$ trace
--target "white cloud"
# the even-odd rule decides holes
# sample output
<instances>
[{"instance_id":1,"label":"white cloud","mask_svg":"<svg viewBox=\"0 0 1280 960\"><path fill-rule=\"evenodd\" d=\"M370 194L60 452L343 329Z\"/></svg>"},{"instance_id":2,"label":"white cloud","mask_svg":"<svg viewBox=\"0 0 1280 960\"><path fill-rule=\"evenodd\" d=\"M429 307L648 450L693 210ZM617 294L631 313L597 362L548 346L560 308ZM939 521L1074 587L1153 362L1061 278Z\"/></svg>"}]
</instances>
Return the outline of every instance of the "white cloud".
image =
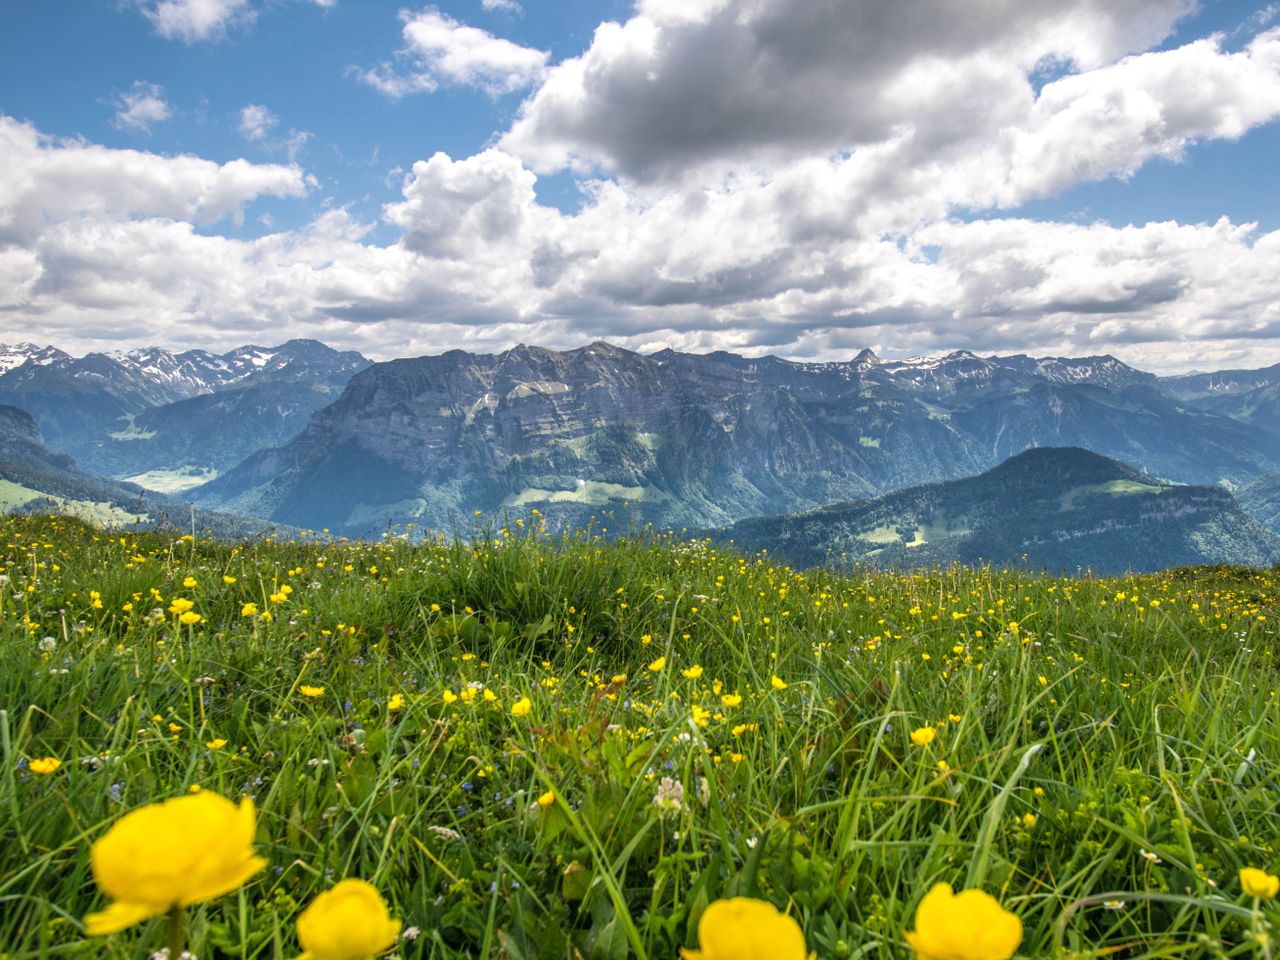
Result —
<instances>
[{"instance_id":1,"label":"white cloud","mask_svg":"<svg viewBox=\"0 0 1280 960\"><path fill-rule=\"evenodd\" d=\"M578 163L649 180L707 165L767 164L888 142L906 128L920 130L941 144L1000 127L1012 112L1035 99L1028 73L1049 60L1087 71L1160 41L1193 6L1192 0L988 0L962 4L949 0L923 0L913 3L805 3L794 0L644 0L626 24L602 23L586 53L553 66L502 145L543 172Z\"/></svg>"},{"instance_id":2,"label":"white cloud","mask_svg":"<svg viewBox=\"0 0 1280 960\"><path fill-rule=\"evenodd\" d=\"M49 139L17 121L0 121L0 165L15 172L0 191L0 337L34 323L66 347L110 329L134 342L181 342L194 327L214 347L257 337L264 326L284 336L311 335L372 354L502 348L520 340L564 347L603 335L633 348L731 349L819 357L844 356L865 345L894 356L959 348L1002 352L1111 353L1150 369L1259 364L1280 358L1280 234L1237 222L1060 225L1000 213L1085 181L1130 176L1155 158L1176 162L1200 141L1235 138L1280 116L1280 29L1262 33L1238 50L1213 37L1150 53L1185 7L1177 0L975 1L964 24L942 0L923 21L900 21L904 5L811 4L776 0L643 0L629 24L601 26L584 57L551 68L506 138L472 157L433 156L414 164L382 218L399 235L384 247L371 243L372 225L333 209L305 227L246 242L192 228L237 215L255 195L301 196L307 179L296 166L210 163ZM431 11L405 16L406 70L383 77L397 84L492 83L503 71L468 47L413 42L409 27L432 17L450 39L467 28ZM536 170L591 169L579 211L566 214L538 203ZM741 131L718 126L721 106L744 117Z\"/></svg>"},{"instance_id":3,"label":"white cloud","mask_svg":"<svg viewBox=\"0 0 1280 960\"><path fill-rule=\"evenodd\" d=\"M222 164L191 156L167 157L141 151L112 149L76 140L59 140L41 135L33 126L0 115L0 165L7 171L4 188L0 195L0 244L29 245L51 224L71 219L173 218L209 225L225 218L238 219L245 204L260 196L303 197L310 181L298 166L256 165L241 159Z\"/></svg>"},{"instance_id":4,"label":"white cloud","mask_svg":"<svg viewBox=\"0 0 1280 960\"><path fill-rule=\"evenodd\" d=\"M248 104L241 109L238 130L247 139L254 141L263 141L270 131L278 122L278 117L264 105L256 104Z\"/></svg>"},{"instance_id":5,"label":"white cloud","mask_svg":"<svg viewBox=\"0 0 1280 960\"><path fill-rule=\"evenodd\" d=\"M475 87L495 97L531 86L544 75L549 54L496 36L478 28L465 25L433 8L415 13L402 11L404 47L397 56L401 66L385 63L360 73L360 78L388 96L398 98L414 93L435 91L441 84Z\"/></svg>"},{"instance_id":6,"label":"white cloud","mask_svg":"<svg viewBox=\"0 0 1280 960\"><path fill-rule=\"evenodd\" d=\"M524 12L518 0L481 0L482 7L487 11L499 11L519 14Z\"/></svg>"},{"instance_id":7,"label":"white cloud","mask_svg":"<svg viewBox=\"0 0 1280 960\"><path fill-rule=\"evenodd\" d=\"M250 22L257 14L247 0L139 0L142 13L153 23L157 34L169 39L177 39L187 43L200 41L222 39L230 26Z\"/></svg>"},{"instance_id":8,"label":"white cloud","mask_svg":"<svg viewBox=\"0 0 1280 960\"><path fill-rule=\"evenodd\" d=\"M163 122L171 118L172 112L170 105L166 101L163 87L157 84L135 81L130 90L120 95L115 102L116 110L114 124L119 128L149 133L153 124Z\"/></svg>"}]
</instances>

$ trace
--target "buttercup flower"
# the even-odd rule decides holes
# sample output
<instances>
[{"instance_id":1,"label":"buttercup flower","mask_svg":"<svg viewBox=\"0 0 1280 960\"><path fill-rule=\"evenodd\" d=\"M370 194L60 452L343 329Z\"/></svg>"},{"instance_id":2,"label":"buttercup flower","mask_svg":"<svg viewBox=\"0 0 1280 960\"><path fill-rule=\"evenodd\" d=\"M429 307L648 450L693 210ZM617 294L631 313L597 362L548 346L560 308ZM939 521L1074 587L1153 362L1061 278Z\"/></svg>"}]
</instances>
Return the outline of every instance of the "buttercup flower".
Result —
<instances>
[{"instance_id":1,"label":"buttercup flower","mask_svg":"<svg viewBox=\"0 0 1280 960\"><path fill-rule=\"evenodd\" d=\"M361 879L346 879L317 897L297 919L298 940L304 952L297 960L366 960L394 946L400 932L401 922L390 918L387 905L374 886Z\"/></svg>"},{"instance_id":2,"label":"buttercup flower","mask_svg":"<svg viewBox=\"0 0 1280 960\"><path fill-rule=\"evenodd\" d=\"M1246 866L1239 871L1239 879L1243 892L1248 896L1263 899L1275 897L1280 891L1280 877L1266 873L1264 870Z\"/></svg>"},{"instance_id":3,"label":"buttercup flower","mask_svg":"<svg viewBox=\"0 0 1280 960\"><path fill-rule=\"evenodd\" d=\"M926 746L933 742L936 736L936 729L930 725L913 730L910 735L913 744L920 746Z\"/></svg>"},{"instance_id":4,"label":"buttercup flower","mask_svg":"<svg viewBox=\"0 0 1280 960\"><path fill-rule=\"evenodd\" d=\"M35 758L29 761L28 768L32 773L40 775L46 775L51 774L61 767L61 761L55 757L45 757L43 758Z\"/></svg>"},{"instance_id":5,"label":"buttercup flower","mask_svg":"<svg viewBox=\"0 0 1280 960\"><path fill-rule=\"evenodd\" d=\"M796 919L780 912L770 903L750 898L739 897L714 901L704 911L698 925L699 950L681 949L683 960L806 960L806 949L803 933Z\"/></svg>"},{"instance_id":6,"label":"buttercup flower","mask_svg":"<svg viewBox=\"0 0 1280 960\"><path fill-rule=\"evenodd\" d=\"M919 960L1008 960L1022 941L1023 931L1021 920L1015 915L1003 909L997 900L981 890L969 889L955 895L950 884L938 882L923 898L916 911L915 930L905 933L905 938Z\"/></svg>"},{"instance_id":7,"label":"buttercup flower","mask_svg":"<svg viewBox=\"0 0 1280 960\"><path fill-rule=\"evenodd\" d=\"M532 710L532 705L531 700L527 697L521 697L511 706L510 711L513 716L520 718L529 716Z\"/></svg>"},{"instance_id":8,"label":"buttercup flower","mask_svg":"<svg viewBox=\"0 0 1280 960\"><path fill-rule=\"evenodd\" d=\"M321 686L300 685L299 691L304 697L311 698L315 698L323 695L325 688Z\"/></svg>"},{"instance_id":9,"label":"buttercup flower","mask_svg":"<svg viewBox=\"0 0 1280 960\"><path fill-rule=\"evenodd\" d=\"M106 910L85 917L87 932L94 936L113 933L176 908L201 903L235 890L267 865L267 860L254 854L255 810L252 799L244 798L238 806L219 794L205 791L137 808L120 819L92 847L90 857L93 874L99 888L114 901Z\"/></svg>"}]
</instances>

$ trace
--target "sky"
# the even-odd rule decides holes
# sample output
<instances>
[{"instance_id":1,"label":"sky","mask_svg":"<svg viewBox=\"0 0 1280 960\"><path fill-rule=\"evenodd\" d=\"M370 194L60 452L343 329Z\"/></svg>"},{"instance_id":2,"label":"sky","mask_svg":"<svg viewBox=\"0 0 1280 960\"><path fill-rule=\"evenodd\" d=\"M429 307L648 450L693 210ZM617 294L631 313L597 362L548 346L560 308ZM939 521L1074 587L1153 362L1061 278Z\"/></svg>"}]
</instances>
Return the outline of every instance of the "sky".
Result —
<instances>
[{"instance_id":1,"label":"sky","mask_svg":"<svg viewBox=\"0 0 1280 960\"><path fill-rule=\"evenodd\" d=\"M887 358L951 352L1111 355L1153 372L1264 366L1280 358L1280 2L1198 0L458 0L416 6L361 0L0 0L0 342L51 343L73 352L143 347L226 349L308 336L379 359L464 349L491 353L522 342L564 349L603 339L624 347L841 360L868 346Z\"/></svg>"}]
</instances>

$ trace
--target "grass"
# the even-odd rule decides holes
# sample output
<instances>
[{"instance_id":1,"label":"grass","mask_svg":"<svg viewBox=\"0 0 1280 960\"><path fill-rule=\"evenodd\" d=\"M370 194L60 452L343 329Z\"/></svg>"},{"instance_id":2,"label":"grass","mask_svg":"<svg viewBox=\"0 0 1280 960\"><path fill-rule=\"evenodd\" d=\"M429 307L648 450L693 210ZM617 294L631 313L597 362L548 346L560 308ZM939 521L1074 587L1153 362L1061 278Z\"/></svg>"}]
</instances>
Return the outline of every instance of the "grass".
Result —
<instances>
[{"instance_id":1,"label":"grass","mask_svg":"<svg viewBox=\"0 0 1280 960\"><path fill-rule=\"evenodd\" d=\"M190 912L191 949L200 957L294 958L296 913L343 876L371 880L418 938L400 947L406 957L669 958L696 942L696 921L709 901L736 894L766 898L798 917L818 958L902 958L916 903L936 880L986 889L1024 921L1022 956L1224 957L1266 955L1256 935L1280 918L1240 896L1237 869L1280 866L1276 628L1280 573L1236 568L1192 569L1118 580L1041 578L1003 570L946 568L916 574L795 572L768 561L646 535L609 543L587 532L549 537L535 512L469 542L221 542L159 534L111 534L66 518L5 518L0 603L0 952L5 958L146 957L166 942L161 920L101 941L84 938L80 917L103 904L89 871L89 845L128 809L199 787L257 801L260 850L272 866L239 891ZM192 600L205 622L183 627L166 608L176 596ZM63 762L54 774L35 775L27 763L49 755ZM915 746L911 731L934 727L932 744ZM509 713L521 695L533 700L528 718ZM654 804L680 787L678 810Z\"/></svg>"}]
</instances>

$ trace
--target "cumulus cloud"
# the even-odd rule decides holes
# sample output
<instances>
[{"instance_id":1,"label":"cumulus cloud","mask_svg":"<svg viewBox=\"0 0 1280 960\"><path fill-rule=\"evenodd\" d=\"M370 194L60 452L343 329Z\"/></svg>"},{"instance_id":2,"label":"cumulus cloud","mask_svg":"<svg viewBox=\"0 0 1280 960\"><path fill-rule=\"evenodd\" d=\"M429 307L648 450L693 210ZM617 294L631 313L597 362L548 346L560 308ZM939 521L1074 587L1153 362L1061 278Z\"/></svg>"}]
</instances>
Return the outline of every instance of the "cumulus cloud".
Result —
<instances>
[{"instance_id":1,"label":"cumulus cloud","mask_svg":"<svg viewBox=\"0 0 1280 960\"><path fill-rule=\"evenodd\" d=\"M139 7L160 36L189 43L220 39L225 36L229 26L250 22L256 15L248 0L142 0Z\"/></svg>"},{"instance_id":2,"label":"cumulus cloud","mask_svg":"<svg viewBox=\"0 0 1280 960\"><path fill-rule=\"evenodd\" d=\"M792 0L644 0L626 24L602 23L586 53L553 67L502 144L543 172L577 162L644 179L708 163L738 164L846 150L885 141L905 130L924 130L939 141L998 126L1034 98L1028 75L1037 65L1054 60L1085 71L1161 41L1193 6L1192 0L992 0L963 4L942 0L892 4L797 3Z\"/></svg>"},{"instance_id":3,"label":"cumulus cloud","mask_svg":"<svg viewBox=\"0 0 1280 960\"><path fill-rule=\"evenodd\" d=\"M484 30L463 24L434 8L418 12L402 11L404 45L395 63L385 63L359 73L362 80L394 99L418 92L432 92L442 85L470 86L496 96L526 88L539 80L545 72L549 54L496 36Z\"/></svg>"},{"instance_id":4,"label":"cumulus cloud","mask_svg":"<svg viewBox=\"0 0 1280 960\"><path fill-rule=\"evenodd\" d=\"M130 90L120 95L113 104L116 108L114 123L117 128L149 133L152 125L170 119L172 115L171 107L166 100L163 87L157 84L135 81Z\"/></svg>"},{"instance_id":5,"label":"cumulus cloud","mask_svg":"<svg viewBox=\"0 0 1280 960\"><path fill-rule=\"evenodd\" d=\"M254 141L261 141L265 139L271 130L278 122L278 117L265 106L258 104L248 104L241 109L238 130L245 138Z\"/></svg>"},{"instance_id":6,"label":"cumulus cloud","mask_svg":"<svg viewBox=\"0 0 1280 960\"><path fill-rule=\"evenodd\" d=\"M111 220L154 217L180 219L207 226L224 218L239 219L245 204L261 196L300 197L306 193L310 181L298 166L256 165L241 159L222 164L191 156L166 157L142 151L112 149L76 140L59 140L40 134L33 126L0 115L0 165L8 172L0 200L0 244L26 245L35 241L50 224L69 219L100 218Z\"/></svg>"}]
</instances>

